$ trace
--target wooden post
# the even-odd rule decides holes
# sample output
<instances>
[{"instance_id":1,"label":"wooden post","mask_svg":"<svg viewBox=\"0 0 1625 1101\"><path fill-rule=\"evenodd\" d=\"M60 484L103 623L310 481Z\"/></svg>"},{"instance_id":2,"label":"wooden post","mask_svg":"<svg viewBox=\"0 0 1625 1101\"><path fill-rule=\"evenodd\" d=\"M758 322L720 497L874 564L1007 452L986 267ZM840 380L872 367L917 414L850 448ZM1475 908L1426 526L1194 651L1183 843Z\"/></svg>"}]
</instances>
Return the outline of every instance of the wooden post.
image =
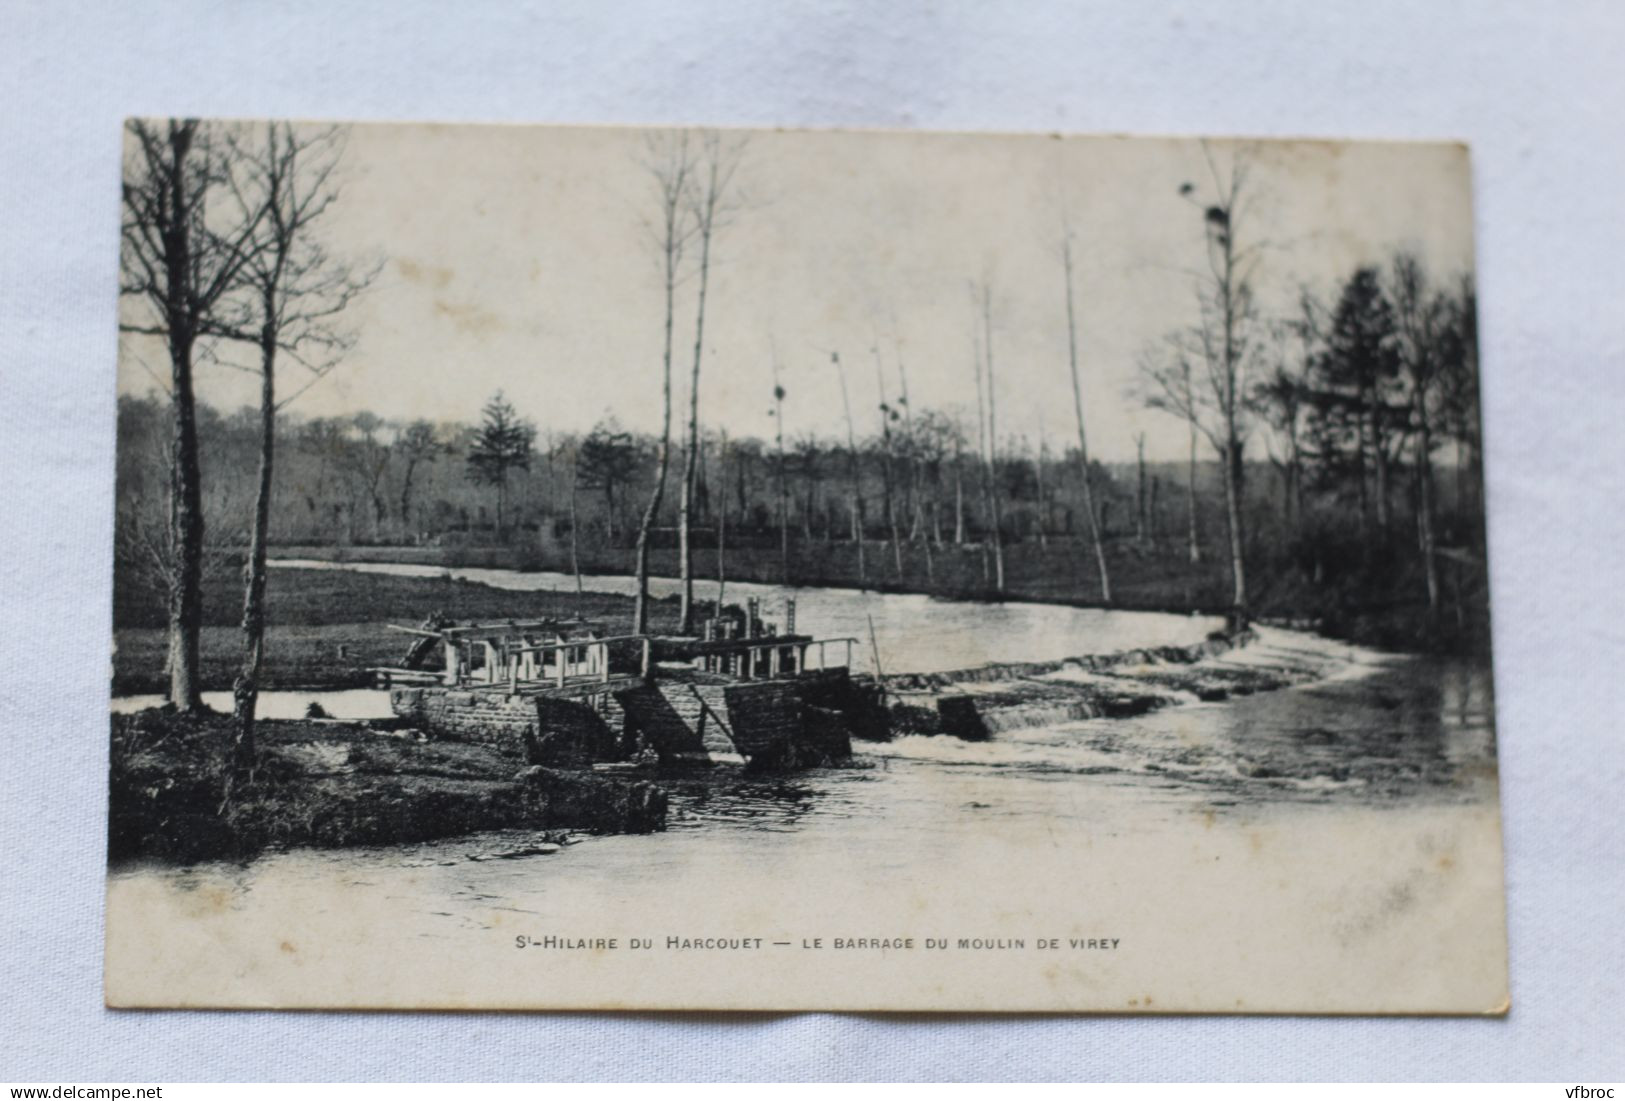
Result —
<instances>
[{"instance_id":1,"label":"wooden post","mask_svg":"<svg viewBox=\"0 0 1625 1101\"><path fill-rule=\"evenodd\" d=\"M569 655L567 646L562 645L555 651L557 660L556 673L556 682L558 687L563 688L566 680Z\"/></svg>"},{"instance_id":2,"label":"wooden post","mask_svg":"<svg viewBox=\"0 0 1625 1101\"><path fill-rule=\"evenodd\" d=\"M459 656L457 643L448 637L445 641L445 649L446 663L443 681L447 687L454 687L458 684L459 668Z\"/></svg>"},{"instance_id":3,"label":"wooden post","mask_svg":"<svg viewBox=\"0 0 1625 1101\"><path fill-rule=\"evenodd\" d=\"M781 672L781 647L775 646L769 650L769 678L777 678Z\"/></svg>"},{"instance_id":4,"label":"wooden post","mask_svg":"<svg viewBox=\"0 0 1625 1101\"><path fill-rule=\"evenodd\" d=\"M756 669L758 656L756 647L752 647L747 650L748 658L748 669L746 679L753 680L756 678Z\"/></svg>"},{"instance_id":5,"label":"wooden post","mask_svg":"<svg viewBox=\"0 0 1625 1101\"><path fill-rule=\"evenodd\" d=\"M607 683L610 678L610 662L609 658L608 643L598 645L598 651L600 663L599 678L601 683Z\"/></svg>"},{"instance_id":6,"label":"wooden post","mask_svg":"<svg viewBox=\"0 0 1625 1101\"><path fill-rule=\"evenodd\" d=\"M509 675L509 690L511 694L518 694L519 667L520 658L518 654L509 654L505 645L503 659Z\"/></svg>"}]
</instances>

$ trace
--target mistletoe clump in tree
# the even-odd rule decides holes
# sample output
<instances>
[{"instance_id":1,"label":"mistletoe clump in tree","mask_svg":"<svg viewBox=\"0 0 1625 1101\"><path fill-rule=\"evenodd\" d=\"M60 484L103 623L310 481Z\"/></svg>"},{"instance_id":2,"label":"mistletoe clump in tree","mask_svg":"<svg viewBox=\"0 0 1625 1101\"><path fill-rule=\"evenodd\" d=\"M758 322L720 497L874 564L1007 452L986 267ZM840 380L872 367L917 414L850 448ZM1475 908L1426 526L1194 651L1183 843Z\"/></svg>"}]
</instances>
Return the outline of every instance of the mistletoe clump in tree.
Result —
<instances>
[{"instance_id":1,"label":"mistletoe clump in tree","mask_svg":"<svg viewBox=\"0 0 1625 1101\"><path fill-rule=\"evenodd\" d=\"M468 452L467 461L469 478L477 484L495 486L497 493L496 532L499 542L504 538L507 485L510 473L515 470L529 470L532 459L535 429L531 423L520 418L512 404L498 391L485 406L482 413L482 423Z\"/></svg>"}]
</instances>

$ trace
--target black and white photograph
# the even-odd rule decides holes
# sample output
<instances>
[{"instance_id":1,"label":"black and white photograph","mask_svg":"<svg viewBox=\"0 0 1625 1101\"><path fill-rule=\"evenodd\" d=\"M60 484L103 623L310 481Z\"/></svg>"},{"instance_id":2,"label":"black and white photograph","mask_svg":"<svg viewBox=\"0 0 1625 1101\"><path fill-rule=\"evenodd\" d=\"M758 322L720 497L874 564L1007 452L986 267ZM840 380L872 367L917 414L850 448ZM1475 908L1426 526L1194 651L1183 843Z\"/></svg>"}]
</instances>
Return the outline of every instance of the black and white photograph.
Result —
<instances>
[{"instance_id":1,"label":"black and white photograph","mask_svg":"<svg viewBox=\"0 0 1625 1101\"><path fill-rule=\"evenodd\" d=\"M714 1009L1496 1014L1509 1000L1485 523L1470 162L1461 144L810 130L316 123L153 117L123 129L105 995L128 1007Z\"/></svg>"}]
</instances>

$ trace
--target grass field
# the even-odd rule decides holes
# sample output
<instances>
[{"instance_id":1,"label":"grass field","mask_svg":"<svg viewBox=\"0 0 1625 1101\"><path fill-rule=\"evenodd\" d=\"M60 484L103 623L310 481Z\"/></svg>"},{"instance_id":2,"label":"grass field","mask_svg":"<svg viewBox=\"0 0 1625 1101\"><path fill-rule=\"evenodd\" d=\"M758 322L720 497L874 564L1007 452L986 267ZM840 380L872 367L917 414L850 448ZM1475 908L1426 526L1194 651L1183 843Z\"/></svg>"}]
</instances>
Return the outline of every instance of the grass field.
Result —
<instances>
[{"instance_id":1,"label":"grass field","mask_svg":"<svg viewBox=\"0 0 1625 1101\"><path fill-rule=\"evenodd\" d=\"M369 666L399 664L409 644L409 637L386 629L388 624L416 625L433 611L459 621L583 616L602 621L612 635L629 631L633 604L629 597L597 593L512 592L468 581L277 567L269 572L267 646L261 686L269 689L362 687L370 683ZM118 695L166 691L166 634L161 604L125 589L116 592L113 691ZM203 690L229 690L240 662L242 637L237 624L241 596L237 576L229 573L212 579L205 590L201 656ZM678 609L675 600L651 601L651 626L657 631L675 629Z\"/></svg>"}]
</instances>

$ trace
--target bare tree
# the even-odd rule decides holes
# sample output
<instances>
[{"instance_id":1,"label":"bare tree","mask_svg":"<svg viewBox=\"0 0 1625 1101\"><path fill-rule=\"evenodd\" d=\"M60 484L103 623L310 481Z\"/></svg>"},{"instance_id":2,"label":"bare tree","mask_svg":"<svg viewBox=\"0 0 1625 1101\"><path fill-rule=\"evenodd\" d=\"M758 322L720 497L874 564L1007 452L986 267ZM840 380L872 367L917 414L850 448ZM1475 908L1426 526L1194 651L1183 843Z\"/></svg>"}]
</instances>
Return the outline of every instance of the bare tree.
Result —
<instances>
[{"instance_id":1,"label":"bare tree","mask_svg":"<svg viewBox=\"0 0 1625 1101\"><path fill-rule=\"evenodd\" d=\"M857 545L857 559L860 590L867 587L865 544L861 489L861 472L859 456L844 367L837 352L831 351L831 361L837 371L840 381L844 412L848 433L848 451L851 483L850 498L850 516L852 536Z\"/></svg>"},{"instance_id":2,"label":"bare tree","mask_svg":"<svg viewBox=\"0 0 1625 1101\"><path fill-rule=\"evenodd\" d=\"M578 611L583 600L584 590L579 555L578 489L580 479L581 449L579 445L571 446L571 476L568 501L568 519L570 526L570 550L571 568L574 577Z\"/></svg>"},{"instance_id":3,"label":"bare tree","mask_svg":"<svg viewBox=\"0 0 1625 1101\"><path fill-rule=\"evenodd\" d=\"M216 136L196 119L171 119L162 123L133 120L127 124L122 193L121 293L143 306L145 315L120 321L122 331L162 338L170 358L169 388L173 427L170 468L170 543L175 555L167 586L170 702L183 711L202 710L199 664L205 524L201 496L193 363L214 311L237 286L253 246L261 211L240 219L222 218L211 198L231 186L231 167Z\"/></svg>"},{"instance_id":4,"label":"bare tree","mask_svg":"<svg viewBox=\"0 0 1625 1101\"><path fill-rule=\"evenodd\" d=\"M1196 487L1198 460L1198 434L1202 431L1201 408L1194 385L1191 357L1176 347L1170 359L1162 359L1149 350L1140 354L1139 365L1142 380L1149 386L1145 399L1147 406L1175 414L1188 423L1187 503L1187 535L1189 560L1192 565L1201 563Z\"/></svg>"},{"instance_id":5,"label":"bare tree","mask_svg":"<svg viewBox=\"0 0 1625 1101\"><path fill-rule=\"evenodd\" d=\"M1002 539L1002 522L998 484L996 474L998 450L996 426L996 387L995 383L992 308L992 278L986 277L973 287L980 309L983 351L981 363L986 375L987 465L986 491L990 516L996 591L1003 592L1005 588L1005 570Z\"/></svg>"},{"instance_id":6,"label":"bare tree","mask_svg":"<svg viewBox=\"0 0 1625 1101\"><path fill-rule=\"evenodd\" d=\"M715 234L725 225L736 198L733 181L746 146L743 138L727 138L709 131L700 138L699 164L687 201L699 245L697 302L686 450L679 508L679 550L681 583L679 632L692 632L693 602L693 574L690 530L699 454L699 396L705 315L711 263L711 252Z\"/></svg>"},{"instance_id":7,"label":"bare tree","mask_svg":"<svg viewBox=\"0 0 1625 1101\"><path fill-rule=\"evenodd\" d=\"M930 538L925 529L924 480L924 457L925 445L921 434L917 434L909 397L906 371L901 350L901 341L896 337L894 320L894 342L899 380L899 392L898 403L903 411L903 441L905 464L910 473L909 490L913 502L910 511L910 541L920 540L923 546L928 583L934 582L934 560Z\"/></svg>"},{"instance_id":8,"label":"bare tree","mask_svg":"<svg viewBox=\"0 0 1625 1101\"><path fill-rule=\"evenodd\" d=\"M977 409L977 440L976 463L981 490L984 528L990 526L993 513L992 498L992 482L987 454L988 448L983 356L982 346L979 335L973 335L973 362ZM978 543L982 563L983 585L991 584L991 556L985 536Z\"/></svg>"},{"instance_id":9,"label":"bare tree","mask_svg":"<svg viewBox=\"0 0 1625 1101\"><path fill-rule=\"evenodd\" d=\"M1255 318L1252 281L1257 265L1259 245L1238 246L1237 239L1246 212L1243 203L1250 163L1241 153L1234 156L1227 174L1221 171L1209 145L1201 145L1212 182L1212 201L1205 206L1195 199L1196 186L1186 182L1179 189L1181 195L1201 207L1208 268L1199 278L1197 294L1201 317L1196 336L1215 420L1206 430L1222 458L1233 586L1231 627L1244 628L1249 619L1242 504L1243 453L1246 439L1246 372L1251 356L1251 331Z\"/></svg>"},{"instance_id":10,"label":"bare tree","mask_svg":"<svg viewBox=\"0 0 1625 1101\"><path fill-rule=\"evenodd\" d=\"M776 346L772 354L774 408L769 412L775 418L775 465L777 477L778 516L781 556L781 575L784 585L790 585L789 527L789 501L784 443L784 422L783 405L787 392L780 381L780 368Z\"/></svg>"},{"instance_id":11,"label":"bare tree","mask_svg":"<svg viewBox=\"0 0 1625 1101\"><path fill-rule=\"evenodd\" d=\"M1074 265L1071 228L1063 206L1061 254L1065 285L1069 364L1078 434L1080 476L1083 506L1100 580L1102 602L1109 605L1112 601L1110 577L1093 498L1092 475L1089 460L1082 387L1078 362L1078 345L1074 285Z\"/></svg>"},{"instance_id":12,"label":"bare tree","mask_svg":"<svg viewBox=\"0 0 1625 1101\"><path fill-rule=\"evenodd\" d=\"M433 462L449 449L440 439L434 425L426 419L418 419L405 426L402 430L396 445L401 455L404 466L399 502L402 528L409 534L412 514L412 497L416 470L420 465Z\"/></svg>"},{"instance_id":13,"label":"bare tree","mask_svg":"<svg viewBox=\"0 0 1625 1101\"><path fill-rule=\"evenodd\" d=\"M672 371L676 289L684 253L693 232L685 207L694 168L693 155L687 132L651 138L646 166L654 181L658 212L651 228L664 291L664 326L662 366L663 410L662 431L657 453L657 469L654 487L640 521L635 552L636 587L632 633L646 634L648 623L649 538L663 500L670 464L672 405Z\"/></svg>"},{"instance_id":14,"label":"bare tree","mask_svg":"<svg viewBox=\"0 0 1625 1101\"><path fill-rule=\"evenodd\" d=\"M258 475L248 557L244 567L243 660L234 684L235 762L240 771L252 769L255 719L264 645L267 565L277 412L326 375L353 344L353 336L337 324L340 313L370 284L378 269L363 269L330 254L318 235L320 220L340 195L335 174L343 152L344 132L337 128L301 130L286 122L270 122L261 130L229 137L230 154L243 170L230 178L241 221L258 225L241 272L243 288L232 312L221 312L207 324L208 331L257 346L260 382ZM309 377L279 400L276 385L279 363L295 363ZM381 462L367 483L372 498L375 529L382 517L383 501L378 488ZM355 426L370 440L377 428L377 417L358 413Z\"/></svg>"},{"instance_id":15,"label":"bare tree","mask_svg":"<svg viewBox=\"0 0 1625 1101\"><path fill-rule=\"evenodd\" d=\"M344 419L346 432L337 456L339 463L350 483L353 506L351 514L364 510L371 517L368 535L376 541L382 530L387 514L386 479L393 452L393 442L385 436L386 423L374 413L364 410Z\"/></svg>"},{"instance_id":16,"label":"bare tree","mask_svg":"<svg viewBox=\"0 0 1625 1101\"><path fill-rule=\"evenodd\" d=\"M724 604L726 585L726 541L727 519L727 496L725 492L729 446L726 428L721 429L718 453L718 484L725 488L720 495L719 506L717 510L717 591L716 612L720 617Z\"/></svg>"},{"instance_id":17,"label":"bare tree","mask_svg":"<svg viewBox=\"0 0 1625 1101\"><path fill-rule=\"evenodd\" d=\"M872 347L876 368L878 403L881 427L883 508L891 539L897 580L903 581L903 565L899 526L896 513L893 474L893 453L891 423L899 415L887 400L882 360L878 340Z\"/></svg>"}]
</instances>

